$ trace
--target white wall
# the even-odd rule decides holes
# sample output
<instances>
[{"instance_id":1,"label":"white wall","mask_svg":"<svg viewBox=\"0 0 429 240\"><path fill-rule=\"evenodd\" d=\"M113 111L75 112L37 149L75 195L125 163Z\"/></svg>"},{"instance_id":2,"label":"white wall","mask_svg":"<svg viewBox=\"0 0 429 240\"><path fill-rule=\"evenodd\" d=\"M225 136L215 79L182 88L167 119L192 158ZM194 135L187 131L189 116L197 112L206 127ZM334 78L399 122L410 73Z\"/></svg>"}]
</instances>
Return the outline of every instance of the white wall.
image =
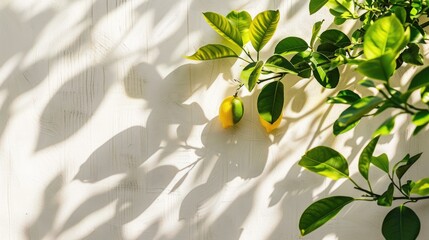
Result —
<instances>
[{"instance_id":1,"label":"white wall","mask_svg":"<svg viewBox=\"0 0 429 240\"><path fill-rule=\"evenodd\" d=\"M238 75L240 64L230 61L192 62L182 58L205 44L221 41L203 20L202 12L213 11L225 14L234 9L249 11L253 16L264 9L279 9L281 13L279 30L263 55L271 54L274 42L291 35L300 36L308 40L313 22L329 17L326 11L310 17L307 12L308 1L298 0L270 1L230 0L2 0L0 6L0 239L141 239L145 240L312 239L382 239L380 231L382 220L389 209L376 207L374 203L355 203L344 209L336 219L306 237L300 237L298 227L299 215L313 200L325 197L330 193L359 195L347 181L332 182L301 169L296 163L308 148L323 144L334 147L350 158L353 176L358 179L355 159L377 125L369 125L367 120L353 132L337 138L333 138L330 126L342 108L325 105L323 101L337 90L324 90L314 81L291 78L286 80L286 99L283 124L273 134L267 135L258 122L255 103L256 97L243 92L246 116L235 129L222 130L217 118L218 106L223 98L233 93L234 85L229 81ZM384 138L378 152L386 151L395 162L406 153L416 154L427 146L428 133L424 133L418 138L409 139L409 129L397 125L396 136ZM422 219L421 239L429 239L429 204L424 203L413 206ZM416 178L427 176L428 162L423 160L412 173ZM382 192L387 179L374 171L375 188ZM354 77L353 71L346 70L344 82Z\"/></svg>"}]
</instances>

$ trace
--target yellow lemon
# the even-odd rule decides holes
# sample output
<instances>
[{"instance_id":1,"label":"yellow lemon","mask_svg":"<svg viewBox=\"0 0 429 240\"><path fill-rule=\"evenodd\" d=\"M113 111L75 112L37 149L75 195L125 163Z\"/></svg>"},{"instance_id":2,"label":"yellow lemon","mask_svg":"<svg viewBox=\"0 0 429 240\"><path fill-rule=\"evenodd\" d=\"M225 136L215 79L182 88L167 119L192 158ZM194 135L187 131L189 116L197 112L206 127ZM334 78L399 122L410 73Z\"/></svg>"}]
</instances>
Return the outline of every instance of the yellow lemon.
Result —
<instances>
[{"instance_id":1,"label":"yellow lemon","mask_svg":"<svg viewBox=\"0 0 429 240\"><path fill-rule=\"evenodd\" d=\"M269 133L275 129L280 125L282 118L282 113L277 120L273 123L272 124L263 119L260 115L259 118L259 119L262 126L266 129L267 133Z\"/></svg>"},{"instance_id":2,"label":"yellow lemon","mask_svg":"<svg viewBox=\"0 0 429 240\"><path fill-rule=\"evenodd\" d=\"M221 123L223 128L227 128L232 126L240 121L244 113L244 107L242 101L239 97L230 96L230 97L225 98L221 104L219 110L219 119Z\"/></svg>"}]
</instances>

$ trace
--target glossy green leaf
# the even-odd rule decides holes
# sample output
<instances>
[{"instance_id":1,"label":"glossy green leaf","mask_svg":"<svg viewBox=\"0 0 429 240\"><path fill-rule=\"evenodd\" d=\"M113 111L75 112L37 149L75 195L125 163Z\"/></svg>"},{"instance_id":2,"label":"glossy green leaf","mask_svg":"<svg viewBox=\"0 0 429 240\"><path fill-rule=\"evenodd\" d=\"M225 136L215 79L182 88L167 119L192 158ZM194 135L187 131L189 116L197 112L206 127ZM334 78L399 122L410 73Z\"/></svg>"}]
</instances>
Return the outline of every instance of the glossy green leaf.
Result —
<instances>
[{"instance_id":1,"label":"glossy green leaf","mask_svg":"<svg viewBox=\"0 0 429 240\"><path fill-rule=\"evenodd\" d=\"M326 5L329 9L330 7L331 13L335 12L338 14L332 14L337 17L341 16L343 18L351 18L355 16L355 9L354 1L352 0L328 0L328 3L327 1Z\"/></svg>"},{"instance_id":2,"label":"glossy green leaf","mask_svg":"<svg viewBox=\"0 0 429 240\"><path fill-rule=\"evenodd\" d=\"M297 75L297 71L293 65L285 58L279 55L272 55L266 62L264 66L264 69L270 71L274 73L287 73Z\"/></svg>"},{"instance_id":3,"label":"glossy green leaf","mask_svg":"<svg viewBox=\"0 0 429 240\"><path fill-rule=\"evenodd\" d=\"M283 39L276 45L275 49L275 53L278 54L283 54L283 55L291 53L300 52L304 51L308 49L308 45L303 39L296 37L288 37L284 39Z\"/></svg>"},{"instance_id":4,"label":"glossy green leaf","mask_svg":"<svg viewBox=\"0 0 429 240\"><path fill-rule=\"evenodd\" d=\"M349 131L355 127L359 124L360 120L355 121L347 125L341 126L339 125L338 121L335 121L333 125L333 132L336 136L344 133L348 131Z\"/></svg>"},{"instance_id":5,"label":"glossy green leaf","mask_svg":"<svg viewBox=\"0 0 429 240\"><path fill-rule=\"evenodd\" d=\"M255 50L259 52L273 36L277 26L279 19L280 15L278 10L274 11L273 10L269 10L260 13L254 18L251 24L250 29L250 40Z\"/></svg>"},{"instance_id":6,"label":"glossy green leaf","mask_svg":"<svg viewBox=\"0 0 429 240\"><path fill-rule=\"evenodd\" d=\"M315 78L319 83L321 85L324 87L329 89L334 88L338 85L339 81L340 75L338 68L335 68L331 70L329 68L330 60L326 57L323 55L319 53L313 53L311 60L310 58L312 69L312 71Z\"/></svg>"},{"instance_id":7,"label":"glossy green leaf","mask_svg":"<svg viewBox=\"0 0 429 240\"><path fill-rule=\"evenodd\" d=\"M311 171L326 177L336 180L343 178L348 178L349 174L348 165L347 160L338 152L331 148L323 146L319 146L308 151L301 159L298 164L303 167Z\"/></svg>"},{"instance_id":8,"label":"glossy green leaf","mask_svg":"<svg viewBox=\"0 0 429 240\"><path fill-rule=\"evenodd\" d=\"M366 76L374 79L388 81L393 74L395 70L396 66L396 60L395 55L393 52L389 52L379 57L374 58L363 62L358 65L357 71Z\"/></svg>"},{"instance_id":9,"label":"glossy green leaf","mask_svg":"<svg viewBox=\"0 0 429 240\"><path fill-rule=\"evenodd\" d=\"M284 99L284 86L282 82L278 81L274 81L264 86L259 95L257 101L257 107L259 116L267 122L273 124L281 115L283 109Z\"/></svg>"},{"instance_id":10,"label":"glossy green leaf","mask_svg":"<svg viewBox=\"0 0 429 240\"><path fill-rule=\"evenodd\" d=\"M310 46L313 47L316 39L317 39L317 37L321 29L322 23L323 25L324 20L320 21L319 21L314 24L312 30L312 35L310 43Z\"/></svg>"},{"instance_id":11,"label":"glossy green leaf","mask_svg":"<svg viewBox=\"0 0 429 240\"><path fill-rule=\"evenodd\" d=\"M420 111L418 112L412 117L412 121L414 125L419 126L425 125L429 123L429 111L425 110L424 111Z\"/></svg>"},{"instance_id":12,"label":"glossy green leaf","mask_svg":"<svg viewBox=\"0 0 429 240\"><path fill-rule=\"evenodd\" d=\"M363 177L367 180L369 180L369 169L372 157L373 157L373 153L378 142L379 138L380 137L376 137L369 142L363 150L359 158L359 162L358 167L359 171Z\"/></svg>"},{"instance_id":13,"label":"glossy green leaf","mask_svg":"<svg viewBox=\"0 0 429 240\"><path fill-rule=\"evenodd\" d=\"M327 103L334 104L351 104L357 101L361 98L359 95L354 92L350 90L341 90L336 96L332 97L328 97Z\"/></svg>"},{"instance_id":14,"label":"glossy green leaf","mask_svg":"<svg viewBox=\"0 0 429 240\"><path fill-rule=\"evenodd\" d=\"M386 240L416 240L419 234L421 225L420 226L420 221L418 217L414 211L407 207L402 205L391 210L386 216L383 222L382 227L382 233Z\"/></svg>"},{"instance_id":15,"label":"glossy green leaf","mask_svg":"<svg viewBox=\"0 0 429 240\"><path fill-rule=\"evenodd\" d=\"M390 183L387 190L377 199L377 204L380 206L391 206L393 201L394 187L393 183Z\"/></svg>"},{"instance_id":16,"label":"glossy green leaf","mask_svg":"<svg viewBox=\"0 0 429 240\"><path fill-rule=\"evenodd\" d=\"M416 184L413 181L409 180L408 179L407 183L402 185L401 188L402 192L406 194L408 196L410 196L411 191L412 187Z\"/></svg>"},{"instance_id":17,"label":"glossy green leaf","mask_svg":"<svg viewBox=\"0 0 429 240\"><path fill-rule=\"evenodd\" d=\"M298 73L298 77L299 76L303 78L309 78L311 75L311 68L309 64L309 59L310 53L306 51L307 52L302 52L298 53L292 57L290 61L294 66Z\"/></svg>"},{"instance_id":18,"label":"glossy green leaf","mask_svg":"<svg viewBox=\"0 0 429 240\"><path fill-rule=\"evenodd\" d=\"M410 46L402 52L401 55L402 60L407 63L420 66L424 64L424 60L423 56L420 52L420 49L418 45L413 43L408 45Z\"/></svg>"},{"instance_id":19,"label":"glossy green leaf","mask_svg":"<svg viewBox=\"0 0 429 240\"><path fill-rule=\"evenodd\" d=\"M309 9L310 14L314 14L315 13L323 7L328 1L329 0L310 0Z\"/></svg>"},{"instance_id":20,"label":"glossy green leaf","mask_svg":"<svg viewBox=\"0 0 429 240\"><path fill-rule=\"evenodd\" d=\"M405 92L403 97L406 101L411 94L413 92L416 90L429 86L429 77L428 79L429 73L429 67L426 67L418 73L413 77L406 93Z\"/></svg>"},{"instance_id":21,"label":"glossy green leaf","mask_svg":"<svg viewBox=\"0 0 429 240\"><path fill-rule=\"evenodd\" d=\"M249 35L249 29L252 21L252 17L251 16L248 12L244 11L239 11L241 12L235 11L231 11L226 17L232 24L234 26L238 29L242 37L243 44L247 43L250 40Z\"/></svg>"},{"instance_id":22,"label":"glossy green leaf","mask_svg":"<svg viewBox=\"0 0 429 240\"><path fill-rule=\"evenodd\" d=\"M410 193L415 194L422 195L420 196L425 196L429 195L429 178L424 178L419 180L414 183L412 188L410 192Z\"/></svg>"},{"instance_id":23,"label":"glossy green leaf","mask_svg":"<svg viewBox=\"0 0 429 240\"><path fill-rule=\"evenodd\" d=\"M205 12L203 14L206 21L217 33L227 40L241 47L243 44L242 38L239 29L232 24L227 18L217 13L211 12Z\"/></svg>"},{"instance_id":24,"label":"glossy green leaf","mask_svg":"<svg viewBox=\"0 0 429 240\"><path fill-rule=\"evenodd\" d=\"M374 137L385 135L389 135L393 129L395 125L395 122L396 116L393 116L384 121L377 129L373 134L373 138Z\"/></svg>"},{"instance_id":25,"label":"glossy green leaf","mask_svg":"<svg viewBox=\"0 0 429 240\"><path fill-rule=\"evenodd\" d=\"M429 102L429 87L425 87L421 89L421 94L420 92L421 97L421 101L426 104L428 104Z\"/></svg>"},{"instance_id":26,"label":"glossy green leaf","mask_svg":"<svg viewBox=\"0 0 429 240\"><path fill-rule=\"evenodd\" d=\"M387 173L389 173L389 163L388 156L384 153L379 156L374 156L371 158L371 162L373 165L377 167L383 171Z\"/></svg>"},{"instance_id":27,"label":"glossy green leaf","mask_svg":"<svg viewBox=\"0 0 429 240\"><path fill-rule=\"evenodd\" d=\"M316 201L307 208L305 210L301 216L299 222L299 228L302 236L306 235L323 225L334 217L348 204L354 201L353 197L343 196L333 196Z\"/></svg>"},{"instance_id":28,"label":"glossy green leaf","mask_svg":"<svg viewBox=\"0 0 429 240\"><path fill-rule=\"evenodd\" d=\"M364 53L367 59L374 59L383 56L387 53L393 53L393 58L396 58L396 56L402 48L404 48L408 40L401 22L395 15L390 15L392 16L384 17L379 19L371 25L367 31L364 38Z\"/></svg>"},{"instance_id":29,"label":"glossy green leaf","mask_svg":"<svg viewBox=\"0 0 429 240\"><path fill-rule=\"evenodd\" d=\"M261 73L263 65L264 65L262 61L257 62L253 62L247 65L242 71L240 77L242 82L247 89L248 89L250 93L256 85L257 82Z\"/></svg>"},{"instance_id":30,"label":"glossy green leaf","mask_svg":"<svg viewBox=\"0 0 429 240\"><path fill-rule=\"evenodd\" d=\"M406 12L405 8L401 7L395 7L394 10L394 12L396 16L401 23L404 24L406 21L407 16L407 12Z\"/></svg>"},{"instance_id":31,"label":"glossy green leaf","mask_svg":"<svg viewBox=\"0 0 429 240\"><path fill-rule=\"evenodd\" d=\"M417 135L418 133L424 129L425 129L428 124L427 122L426 124L419 126L416 127L413 132L413 136Z\"/></svg>"},{"instance_id":32,"label":"glossy green leaf","mask_svg":"<svg viewBox=\"0 0 429 240\"><path fill-rule=\"evenodd\" d=\"M238 57L238 55L230 48L226 46L219 44L208 44L198 49L193 55L185 57L192 60L210 60L223 58L234 57Z\"/></svg>"},{"instance_id":33,"label":"glossy green leaf","mask_svg":"<svg viewBox=\"0 0 429 240\"><path fill-rule=\"evenodd\" d=\"M394 166L393 170L396 174L398 179L400 180L403 176L415 162L419 159L422 154L423 153L420 153L411 157L407 154L403 159Z\"/></svg>"},{"instance_id":34,"label":"glossy green leaf","mask_svg":"<svg viewBox=\"0 0 429 240\"><path fill-rule=\"evenodd\" d=\"M348 46L352 43L351 42L347 35L340 31L335 29L328 29L321 34L319 38L320 38L320 43L323 44L328 43L333 45L337 47L338 48L343 48Z\"/></svg>"},{"instance_id":35,"label":"glossy green leaf","mask_svg":"<svg viewBox=\"0 0 429 240\"><path fill-rule=\"evenodd\" d=\"M373 96L370 96L362 98L354 103L348 108L341 113L339 118L337 120L339 126L341 127L347 126L361 119L364 115L368 113L375 108L381 103L384 101L383 99L378 97Z\"/></svg>"}]
</instances>

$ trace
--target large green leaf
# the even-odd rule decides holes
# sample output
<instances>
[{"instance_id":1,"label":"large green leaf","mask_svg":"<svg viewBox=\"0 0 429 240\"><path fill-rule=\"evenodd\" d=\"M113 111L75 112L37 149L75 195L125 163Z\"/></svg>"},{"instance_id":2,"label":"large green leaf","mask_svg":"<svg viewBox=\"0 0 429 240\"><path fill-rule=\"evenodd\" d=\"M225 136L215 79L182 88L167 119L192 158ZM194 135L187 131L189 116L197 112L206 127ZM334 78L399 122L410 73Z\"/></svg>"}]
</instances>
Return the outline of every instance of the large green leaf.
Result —
<instances>
[{"instance_id":1,"label":"large green leaf","mask_svg":"<svg viewBox=\"0 0 429 240\"><path fill-rule=\"evenodd\" d=\"M247 43L249 40L249 29L252 21L252 17L251 16L248 12L244 11L239 11L241 12L235 11L231 11L226 17L232 24L234 26L238 29L242 37L243 44Z\"/></svg>"},{"instance_id":2,"label":"large green leaf","mask_svg":"<svg viewBox=\"0 0 429 240\"><path fill-rule=\"evenodd\" d=\"M314 14L315 13L323 7L328 1L329 0L310 0L309 9L310 14Z\"/></svg>"},{"instance_id":3,"label":"large green leaf","mask_svg":"<svg viewBox=\"0 0 429 240\"><path fill-rule=\"evenodd\" d=\"M283 55L291 53L300 52L304 51L308 49L308 44L302 39L298 37L288 37L284 39L283 39L276 45L275 49L275 53L278 54L283 54Z\"/></svg>"},{"instance_id":4,"label":"large green leaf","mask_svg":"<svg viewBox=\"0 0 429 240\"><path fill-rule=\"evenodd\" d=\"M278 10L274 11L273 10L269 10L260 13L254 18L251 24L250 29L250 40L255 50L259 52L273 36L277 26L279 19L280 15Z\"/></svg>"},{"instance_id":5,"label":"large green leaf","mask_svg":"<svg viewBox=\"0 0 429 240\"><path fill-rule=\"evenodd\" d=\"M411 157L410 156L408 153L401 161L400 161L396 164L394 166L393 170L396 174L399 180L403 177L403 176L415 162L419 159L422 154L422 152Z\"/></svg>"},{"instance_id":6,"label":"large green leaf","mask_svg":"<svg viewBox=\"0 0 429 240\"><path fill-rule=\"evenodd\" d=\"M335 48L343 48L348 46L351 45L351 42L347 35L340 31L335 29L328 29L321 34L319 38L320 38L320 42L321 44L325 44L328 43L333 45L337 47Z\"/></svg>"},{"instance_id":7,"label":"large green leaf","mask_svg":"<svg viewBox=\"0 0 429 240\"><path fill-rule=\"evenodd\" d=\"M393 52L389 52L381 56L368 60L361 62L358 66L357 71L366 76L370 78L381 80L388 81L393 74L395 70L396 66L396 62L395 55Z\"/></svg>"},{"instance_id":8,"label":"large green leaf","mask_svg":"<svg viewBox=\"0 0 429 240\"><path fill-rule=\"evenodd\" d=\"M297 71L293 65L285 58L279 55L272 55L266 62L264 66L264 69L270 71L274 73L287 73L297 75Z\"/></svg>"},{"instance_id":9,"label":"large green leaf","mask_svg":"<svg viewBox=\"0 0 429 240\"><path fill-rule=\"evenodd\" d=\"M327 102L331 104L351 104L357 101L361 98L359 95L352 91L347 89L348 90L342 90L334 97L328 97L328 98Z\"/></svg>"},{"instance_id":10,"label":"large green leaf","mask_svg":"<svg viewBox=\"0 0 429 240\"><path fill-rule=\"evenodd\" d=\"M219 44L208 44L198 49L193 55L189 56L187 56L188 59L195 60L210 60L223 58L234 57L238 57L238 55L230 48L226 46Z\"/></svg>"},{"instance_id":11,"label":"large green leaf","mask_svg":"<svg viewBox=\"0 0 429 240\"><path fill-rule=\"evenodd\" d=\"M263 61L259 61L257 62L253 62L247 65L242 71L240 77L242 82L249 91L250 93L256 85L257 82L261 73L263 65Z\"/></svg>"},{"instance_id":12,"label":"large green leaf","mask_svg":"<svg viewBox=\"0 0 429 240\"><path fill-rule=\"evenodd\" d=\"M372 96L368 96L363 98L362 98L351 105L350 107L343 111L339 117L336 121L339 127L346 127L358 121L365 115L375 108L381 103L384 101L383 99L378 97Z\"/></svg>"},{"instance_id":13,"label":"large green leaf","mask_svg":"<svg viewBox=\"0 0 429 240\"><path fill-rule=\"evenodd\" d=\"M334 88L338 85L339 81L340 75L338 68L330 69L329 70L329 65L326 65L331 62L328 58L323 55L319 53L314 53L311 59L311 61L312 71L315 78L319 83L322 86L329 89Z\"/></svg>"},{"instance_id":14,"label":"large green leaf","mask_svg":"<svg viewBox=\"0 0 429 240\"><path fill-rule=\"evenodd\" d=\"M387 173L389 173L389 163L388 156L384 153L379 156L375 157L375 156L372 157L371 162L373 165L377 167L383 171Z\"/></svg>"},{"instance_id":15,"label":"large green leaf","mask_svg":"<svg viewBox=\"0 0 429 240\"><path fill-rule=\"evenodd\" d=\"M393 14L393 15L386 17L380 18L373 24L369 27L364 37L364 53L367 59L373 59L378 58L384 55L389 52L394 53L394 59L399 54L400 50L405 47L408 40L407 35L404 30L403 26L399 19Z\"/></svg>"},{"instance_id":16,"label":"large green leaf","mask_svg":"<svg viewBox=\"0 0 429 240\"><path fill-rule=\"evenodd\" d=\"M241 35L239 29L232 24L227 18L217 13L211 12L205 12L203 14L206 21L216 32L227 40L241 47L243 46L243 43Z\"/></svg>"},{"instance_id":17,"label":"large green leaf","mask_svg":"<svg viewBox=\"0 0 429 240\"><path fill-rule=\"evenodd\" d=\"M429 86L429 66L428 66L415 75L411 81L411 82L406 93L405 92L403 97L406 101L408 98L411 94L413 92L416 90Z\"/></svg>"},{"instance_id":18,"label":"large green leaf","mask_svg":"<svg viewBox=\"0 0 429 240\"><path fill-rule=\"evenodd\" d=\"M257 107L259 116L267 122L273 124L281 115L283 109L284 99L284 86L282 82L278 81L274 81L264 86L259 95L257 101Z\"/></svg>"},{"instance_id":19,"label":"large green leaf","mask_svg":"<svg viewBox=\"0 0 429 240\"><path fill-rule=\"evenodd\" d=\"M354 1L352 0L327 0L329 1L325 4L330 10L331 14L332 14L338 18L346 20L344 19L348 18L357 17L355 13L355 8Z\"/></svg>"},{"instance_id":20,"label":"large green leaf","mask_svg":"<svg viewBox=\"0 0 429 240\"><path fill-rule=\"evenodd\" d=\"M393 116L389 118L382 123L373 134L373 137L384 135L389 135L393 129L395 125L395 122L396 116Z\"/></svg>"},{"instance_id":21,"label":"large green leaf","mask_svg":"<svg viewBox=\"0 0 429 240\"><path fill-rule=\"evenodd\" d=\"M413 124L417 126L421 126L425 125L429 123L429 111L425 110L424 110L417 112L414 116L413 114L412 120Z\"/></svg>"},{"instance_id":22,"label":"large green leaf","mask_svg":"<svg viewBox=\"0 0 429 240\"><path fill-rule=\"evenodd\" d=\"M305 209L303 213L300 218L299 224L299 228L302 236L306 235L315 230L337 215L341 210L344 207L355 200L351 197L345 196L334 196L332 197L325 198L315 202Z\"/></svg>"},{"instance_id":23,"label":"large green leaf","mask_svg":"<svg viewBox=\"0 0 429 240\"><path fill-rule=\"evenodd\" d=\"M407 207L402 205L391 210L386 216L383 222L382 227L382 233L386 240L415 240L419 234L420 230L420 221L418 217L414 211Z\"/></svg>"},{"instance_id":24,"label":"large green leaf","mask_svg":"<svg viewBox=\"0 0 429 240\"><path fill-rule=\"evenodd\" d=\"M346 160L343 155L331 148L323 146L319 146L308 151L301 159L298 164L303 167L311 171L326 177L336 180L343 178L348 178L349 175L348 164Z\"/></svg>"},{"instance_id":25,"label":"large green leaf","mask_svg":"<svg viewBox=\"0 0 429 240\"><path fill-rule=\"evenodd\" d=\"M369 169L371 161L374 151L379 139L379 137L376 137L369 142L363 150L359 158L359 162L358 167L359 171L364 178L368 181L369 179Z\"/></svg>"},{"instance_id":26,"label":"large green leaf","mask_svg":"<svg viewBox=\"0 0 429 240\"><path fill-rule=\"evenodd\" d=\"M424 178L419 180L412 186L411 193L420 195L424 196L429 195L429 178Z\"/></svg>"},{"instance_id":27,"label":"large green leaf","mask_svg":"<svg viewBox=\"0 0 429 240\"><path fill-rule=\"evenodd\" d=\"M391 206L393 201L394 188L394 184L392 183L390 183L387 189L377 200L377 204L381 206Z\"/></svg>"},{"instance_id":28,"label":"large green leaf","mask_svg":"<svg viewBox=\"0 0 429 240\"><path fill-rule=\"evenodd\" d=\"M339 125L338 121L335 121L333 125L333 131L334 135L339 135L344 133L352 129L359 124L360 120L355 121L347 125Z\"/></svg>"}]
</instances>

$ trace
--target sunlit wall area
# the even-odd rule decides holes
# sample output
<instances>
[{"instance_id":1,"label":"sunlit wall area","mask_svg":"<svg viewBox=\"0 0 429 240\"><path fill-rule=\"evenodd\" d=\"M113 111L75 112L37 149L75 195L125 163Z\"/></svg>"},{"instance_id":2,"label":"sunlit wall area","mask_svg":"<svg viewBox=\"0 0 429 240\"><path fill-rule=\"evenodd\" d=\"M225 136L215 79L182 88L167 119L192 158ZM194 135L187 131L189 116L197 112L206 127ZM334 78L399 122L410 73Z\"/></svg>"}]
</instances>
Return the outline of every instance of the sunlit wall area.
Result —
<instances>
[{"instance_id":1,"label":"sunlit wall area","mask_svg":"<svg viewBox=\"0 0 429 240\"><path fill-rule=\"evenodd\" d=\"M359 178L357 162L360 152L383 119L375 120L376 125L364 120L355 130L337 137L332 134L332 124L344 107L326 105L326 99L339 91L322 89L317 82L292 76L285 79L285 104L280 127L268 135L259 122L255 95L242 90L245 113L239 125L226 129L222 128L218 118L219 106L224 98L235 93L236 86L233 80L239 77L243 62L228 59L199 62L183 58L207 43L222 43L222 39L204 20L202 12L215 12L225 15L233 10L246 10L253 16L267 9L280 10L280 17L277 32L261 53L263 57L272 55L276 43L287 36L298 36L309 42L314 22L327 19L323 29L340 27L328 23L333 19L326 9L310 16L308 9L309 0L239 1L183 0L0 0L0 239L23 240L125 239L130 240L257 240L302 239L345 240L382 239L381 224L389 208L378 207L376 203L358 202L345 207L336 218L312 233L302 237L298 227L299 218L306 207L316 200L332 195L362 196L347 180L331 181L301 168L297 163L309 149L319 145L335 148L348 158L352 176ZM406 153L415 154L426 150L428 133L424 132L413 138L406 123L410 118L399 118L393 135L381 139L376 154L386 152L392 161L399 161ZM422 227L419 239L429 239L429 204L423 201L412 208L420 215ZM355 80L363 77L350 68L341 68L341 86L356 89ZM429 151L409 174L419 179L427 176ZM379 172L373 171L374 189L382 191L388 180ZM401 76L412 76L414 69L401 72ZM350 24L341 27L347 32L354 27Z\"/></svg>"}]
</instances>

